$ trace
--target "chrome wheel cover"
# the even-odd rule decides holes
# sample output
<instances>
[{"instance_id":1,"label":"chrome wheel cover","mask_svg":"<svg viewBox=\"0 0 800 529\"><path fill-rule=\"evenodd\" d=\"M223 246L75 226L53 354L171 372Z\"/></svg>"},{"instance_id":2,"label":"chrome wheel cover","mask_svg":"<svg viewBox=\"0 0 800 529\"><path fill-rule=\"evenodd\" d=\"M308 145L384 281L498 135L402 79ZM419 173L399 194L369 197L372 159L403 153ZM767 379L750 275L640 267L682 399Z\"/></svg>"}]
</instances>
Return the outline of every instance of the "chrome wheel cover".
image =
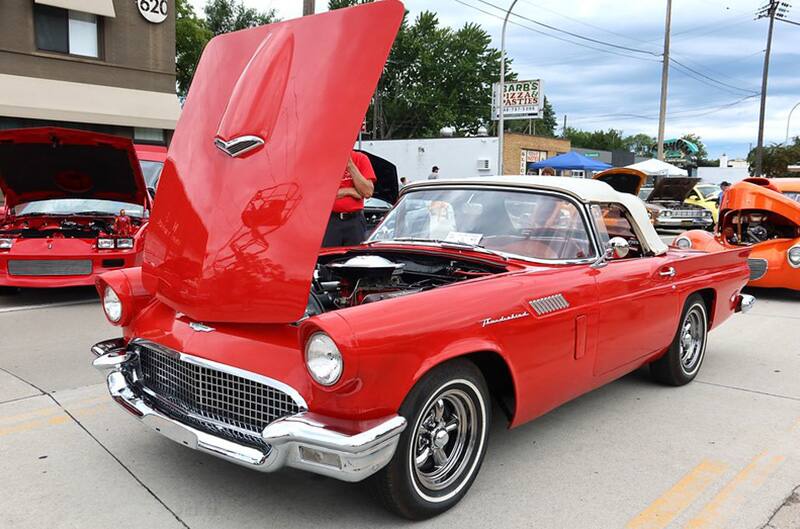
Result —
<instances>
[{"instance_id":1,"label":"chrome wheel cover","mask_svg":"<svg viewBox=\"0 0 800 529\"><path fill-rule=\"evenodd\" d=\"M689 309L684 317L679 331L680 361L681 368L685 374L690 375L694 374L697 370L703 357L706 345L707 327L706 315L704 308L696 304Z\"/></svg>"},{"instance_id":2,"label":"chrome wheel cover","mask_svg":"<svg viewBox=\"0 0 800 529\"><path fill-rule=\"evenodd\" d=\"M445 489L460 481L466 481L474 468L475 452L481 449L485 430L483 402L477 403L465 390L458 388L448 388L429 401L417 422L410 445L410 460L413 477L423 489L434 493ZM480 417L476 403L481 409Z\"/></svg>"}]
</instances>

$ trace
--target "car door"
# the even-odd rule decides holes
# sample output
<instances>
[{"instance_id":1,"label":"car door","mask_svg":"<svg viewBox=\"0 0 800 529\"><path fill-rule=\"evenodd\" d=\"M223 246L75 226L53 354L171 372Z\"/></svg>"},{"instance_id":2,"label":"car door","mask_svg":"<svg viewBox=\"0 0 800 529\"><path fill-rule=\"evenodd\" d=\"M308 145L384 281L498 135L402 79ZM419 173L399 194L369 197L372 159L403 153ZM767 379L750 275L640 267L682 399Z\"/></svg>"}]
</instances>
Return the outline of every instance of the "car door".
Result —
<instances>
[{"instance_id":1,"label":"car door","mask_svg":"<svg viewBox=\"0 0 800 529\"><path fill-rule=\"evenodd\" d=\"M678 296L674 283L676 272L668 256L648 256L633 227L630 215L621 205L599 205L602 215L594 215L603 242L611 237L623 237L629 242L630 252L625 258L613 259L604 267L596 269L598 304L598 337L594 368L594 375L611 377L636 367L639 361L667 347L674 335L678 308Z\"/></svg>"}]
</instances>

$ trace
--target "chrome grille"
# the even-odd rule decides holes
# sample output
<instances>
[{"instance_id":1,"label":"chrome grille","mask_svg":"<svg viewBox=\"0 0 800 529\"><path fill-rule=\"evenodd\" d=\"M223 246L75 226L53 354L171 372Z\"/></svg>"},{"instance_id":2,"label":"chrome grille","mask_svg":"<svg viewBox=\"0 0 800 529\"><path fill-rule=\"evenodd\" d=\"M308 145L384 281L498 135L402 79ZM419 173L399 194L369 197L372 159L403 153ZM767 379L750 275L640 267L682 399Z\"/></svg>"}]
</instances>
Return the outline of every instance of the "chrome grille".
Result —
<instances>
[{"instance_id":1,"label":"chrome grille","mask_svg":"<svg viewBox=\"0 0 800 529\"><path fill-rule=\"evenodd\" d=\"M277 419L300 412L300 406L286 393L276 388L254 380L180 359L178 354L170 354L152 347L137 344L139 359L139 375L141 384L156 409L175 419L212 434L237 442L264 449L270 448L261 440L261 433L268 424Z\"/></svg>"},{"instance_id":2,"label":"chrome grille","mask_svg":"<svg viewBox=\"0 0 800 529\"><path fill-rule=\"evenodd\" d=\"M91 260L8 260L8 271L9 275L22 276L59 276L88 275L92 273L92 264Z\"/></svg>"},{"instance_id":3,"label":"chrome grille","mask_svg":"<svg viewBox=\"0 0 800 529\"><path fill-rule=\"evenodd\" d=\"M687 209L673 209L672 212L672 217L677 218L691 218L698 217L702 216L701 210Z\"/></svg>"},{"instance_id":4,"label":"chrome grille","mask_svg":"<svg viewBox=\"0 0 800 529\"><path fill-rule=\"evenodd\" d=\"M764 259L753 258L747 260L750 271L750 279L751 281L760 279L766 274L768 266L768 262Z\"/></svg>"}]
</instances>

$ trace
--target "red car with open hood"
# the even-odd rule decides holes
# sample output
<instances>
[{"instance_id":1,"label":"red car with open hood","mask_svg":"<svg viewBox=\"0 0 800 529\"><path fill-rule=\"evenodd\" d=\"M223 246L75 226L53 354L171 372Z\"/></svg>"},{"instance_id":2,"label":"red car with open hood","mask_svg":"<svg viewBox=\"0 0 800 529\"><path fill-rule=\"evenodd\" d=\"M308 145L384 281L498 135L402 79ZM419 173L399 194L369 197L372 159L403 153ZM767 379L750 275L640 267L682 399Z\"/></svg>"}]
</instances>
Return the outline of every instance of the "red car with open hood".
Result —
<instances>
[{"instance_id":1,"label":"red car with open hood","mask_svg":"<svg viewBox=\"0 0 800 529\"><path fill-rule=\"evenodd\" d=\"M0 131L0 189L5 197L0 216L0 287L62 287L94 284L96 277L103 272L140 265L143 239L150 208L150 200L133 145L129 139L86 131L47 127Z\"/></svg>"},{"instance_id":2,"label":"red car with open hood","mask_svg":"<svg viewBox=\"0 0 800 529\"><path fill-rule=\"evenodd\" d=\"M458 503L475 479L486 452L494 398L512 426L520 425L575 397L649 363L656 379L676 386L693 380L704 361L708 332L753 301L739 292L747 280L746 248L713 254L668 249L654 231L641 200L594 180L519 176L421 182L405 187L398 202L366 243L356 247L319 250L343 170L404 12L401 2L387 0L219 36L206 46L170 148L146 240L142 267L104 274L97 283L106 315L124 336L94 345L95 367L107 370L110 395L129 413L162 434L186 446L263 472L292 467L348 481L374 479L373 488L390 509L414 520L435 515Z\"/></svg>"}]
</instances>

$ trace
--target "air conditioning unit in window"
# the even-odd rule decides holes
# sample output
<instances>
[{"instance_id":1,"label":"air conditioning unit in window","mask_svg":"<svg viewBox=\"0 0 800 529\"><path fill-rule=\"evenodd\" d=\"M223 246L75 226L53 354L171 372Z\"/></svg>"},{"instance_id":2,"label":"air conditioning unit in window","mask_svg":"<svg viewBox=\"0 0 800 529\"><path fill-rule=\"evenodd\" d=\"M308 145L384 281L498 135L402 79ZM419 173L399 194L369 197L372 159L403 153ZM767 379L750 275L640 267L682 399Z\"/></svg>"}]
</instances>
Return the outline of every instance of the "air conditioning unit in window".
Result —
<instances>
[{"instance_id":1,"label":"air conditioning unit in window","mask_svg":"<svg viewBox=\"0 0 800 529\"><path fill-rule=\"evenodd\" d=\"M487 171L491 170L490 166L490 162L489 158L480 158L478 159L477 160L477 169L480 171Z\"/></svg>"}]
</instances>

